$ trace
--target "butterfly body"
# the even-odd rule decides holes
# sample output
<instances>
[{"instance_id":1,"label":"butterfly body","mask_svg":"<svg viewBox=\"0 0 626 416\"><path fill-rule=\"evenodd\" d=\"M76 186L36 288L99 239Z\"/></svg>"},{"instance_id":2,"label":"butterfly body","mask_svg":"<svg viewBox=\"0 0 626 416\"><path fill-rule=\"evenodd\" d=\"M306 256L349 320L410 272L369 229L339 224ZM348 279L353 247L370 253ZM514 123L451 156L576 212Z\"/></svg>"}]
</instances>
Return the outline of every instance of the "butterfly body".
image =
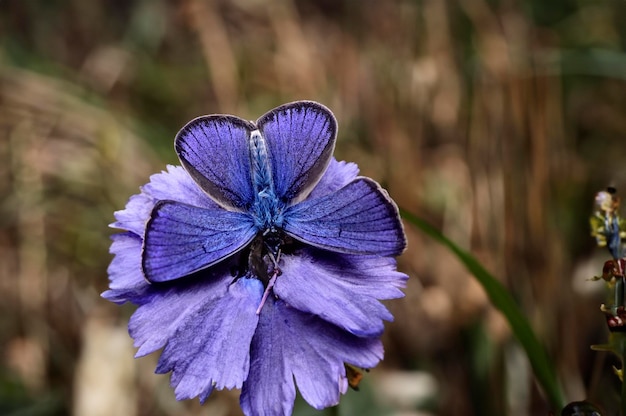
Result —
<instances>
[{"instance_id":1,"label":"butterfly body","mask_svg":"<svg viewBox=\"0 0 626 416\"><path fill-rule=\"evenodd\" d=\"M254 216L255 224L258 230L265 234L269 232L275 233L282 225L282 213L284 208L283 204L276 195L266 141L261 134L259 130L255 130L250 133L249 143L251 174L251 178L255 194L254 205L252 211Z\"/></svg>"},{"instance_id":2,"label":"butterfly body","mask_svg":"<svg viewBox=\"0 0 626 416\"><path fill-rule=\"evenodd\" d=\"M260 280L266 286L270 279L273 269L272 270L273 265L270 260L263 240L263 236L259 235L253 241L250 247L250 251L247 257L247 266L246 275L250 277L254 277Z\"/></svg>"}]
</instances>

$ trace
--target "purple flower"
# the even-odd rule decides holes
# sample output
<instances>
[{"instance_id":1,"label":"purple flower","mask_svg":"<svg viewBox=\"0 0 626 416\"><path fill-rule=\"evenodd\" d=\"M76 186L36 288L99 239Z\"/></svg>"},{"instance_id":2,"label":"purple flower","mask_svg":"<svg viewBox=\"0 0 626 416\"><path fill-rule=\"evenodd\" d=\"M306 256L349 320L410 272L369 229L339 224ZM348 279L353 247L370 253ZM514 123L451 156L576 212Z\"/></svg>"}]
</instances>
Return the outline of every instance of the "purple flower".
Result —
<instances>
[{"instance_id":1,"label":"purple flower","mask_svg":"<svg viewBox=\"0 0 626 416\"><path fill-rule=\"evenodd\" d=\"M348 385L344 363L363 368L372 368L382 359L383 349L379 338L383 330L383 320L392 321L392 316L379 300L401 297L407 276L396 271L393 256L403 252L406 242L396 206L375 181L359 176L356 164L336 161L332 156L338 127L332 112L318 103L301 101L283 105L265 114L255 123L225 115L204 116L191 121L177 134L175 145L182 167L168 166L167 171L152 176L139 194L131 197L125 209L116 213L114 227L126 230L112 237L111 253L115 256L109 268L110 288L102 296L115 303L131 302L139 306L128 324L139 357L163 348L156 373L172 372L171 381L177 399L195 398L205 401L214 389L242 388L240 403L246 415L291 415L297 387L305 400L317 409L337 404Z\"/></svg>"}]
</instances>

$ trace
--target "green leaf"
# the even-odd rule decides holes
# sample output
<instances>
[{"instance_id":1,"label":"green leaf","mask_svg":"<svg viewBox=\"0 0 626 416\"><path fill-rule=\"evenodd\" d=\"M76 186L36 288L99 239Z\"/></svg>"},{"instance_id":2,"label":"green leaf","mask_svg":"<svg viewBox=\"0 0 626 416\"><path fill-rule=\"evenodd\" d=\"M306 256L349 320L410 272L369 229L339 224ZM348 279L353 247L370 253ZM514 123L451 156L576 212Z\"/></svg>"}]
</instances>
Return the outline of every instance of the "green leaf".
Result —
<instances>
[{"instance_id":1,"label":"green leaf","mask_svg":"<svg viewBox=\"0 0 626 416\"><path fill-rule=\"evenodd\" d=\"M537 338L530 325L512 296L503 285L488 272L477 259L447 238L438 230L424 220L402 209L401 214L404 219L438 242L447 247L466 267L474 276L485 290L491 302L504 316L508 322L514 334L524 349L533 369L536 378L551 405L554 410L559 411L565 404L562 391L555 372L553 365L544 348Z\"/></svg>"}]
</instances>

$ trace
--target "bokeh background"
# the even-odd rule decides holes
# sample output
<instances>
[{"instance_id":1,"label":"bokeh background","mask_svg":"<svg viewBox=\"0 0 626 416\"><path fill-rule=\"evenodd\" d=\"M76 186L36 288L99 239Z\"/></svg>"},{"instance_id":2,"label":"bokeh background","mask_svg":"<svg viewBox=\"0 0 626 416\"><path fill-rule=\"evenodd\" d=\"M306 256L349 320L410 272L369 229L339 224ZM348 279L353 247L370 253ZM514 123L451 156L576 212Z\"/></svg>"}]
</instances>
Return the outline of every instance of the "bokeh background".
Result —
<instances>
[{"instance_id":1,"label":"bokeh background","mask_svg":"<svg viewBox=\"0 0 626 416\"><path fill-rule=\"evenodd\" d=\"M585 280L599 273L608 254L596 248L587 228L594 193L610 184L622 190L626 184L626 0L362 0L214 0L0 0L0 415L56 415L239 415L236 392L219 392L202 408L196 401L176 402L167 376L153 374L157 354L137 360L125 327L133 306L116 307L98 297L106 287L111 215L155 172L176 161L172 137L190 118L209 113L231 113L251 120L278 104L299 99L318 100L334 110L340 124L336 157L357 162L363 174L382 182L401 207L425 218L474 255L510 289L554 361L568 400L590 399L604 407L607 416L617 414L619 384L611 369L616 360L604 353L592 352L588 346L605 342L608 336L599 306L605 296L603 284ZM528 362L500 314L491 305L479 285L446 250L407 224L410 248L399 258L399 268L411 276L404 299L389 304L397 319L385 331L386 361L366 375L360 392L349 392L338 408L316 413L298 400L295 415L548 415L549 407L533 380Z\"/></svg>"}]
</instances>

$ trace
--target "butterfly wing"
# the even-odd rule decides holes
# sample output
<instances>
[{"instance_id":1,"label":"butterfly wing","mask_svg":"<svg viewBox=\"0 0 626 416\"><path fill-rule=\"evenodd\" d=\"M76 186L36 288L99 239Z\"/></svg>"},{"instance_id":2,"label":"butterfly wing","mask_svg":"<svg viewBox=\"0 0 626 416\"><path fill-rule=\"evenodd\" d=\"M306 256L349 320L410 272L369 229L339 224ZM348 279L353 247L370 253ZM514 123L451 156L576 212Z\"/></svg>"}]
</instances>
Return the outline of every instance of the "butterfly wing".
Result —
<instances>
[{"instance_id":1,"label":"butterfly wing","mask_svg":"<svg viewBox=\"0 0 626 416\"><path fill-rule=\"evenodd\" d=\"M156 204L147 223L144 238L142 256L142 266L145 278L151 282L161 282L174 280L210 266L241 249L253 239L256 233L252 219L246 214L218 209L210 210L173 201L165 200Z\"/></svg>"},{"instance_id":2,"label":"butterfly wing","mask_svg":"<svg viewBox=\"0 0 626 416\"><path fill-rule=\"evenodd\" d=\"M280 106L263 115L256 123L267 144L275 192L277 197L286 203L293 204L304 200L323 175L331 159L335 143L337 131L337 122L331 111L323 105L309 101L299 101Z\"/></svg>"},{"instance_id":3,"label":"butterfly wing","mask_svg":"<svg viewBox=\"0 0 626 416\"><path fill-rule=\"evenodd\" d=\"M181 163L194 180L213 200L226 209L238 211L246 211L255 198L251 180L250 158L248 144L250 132L256 128L253 124L237 117L225 115L211 115L196 118L183 127L177 135L175 141L175 148Z\"/></svg>"},{"instance_id":4,"label":"butterfly wing","mask_svg":"<svg viewBox=\"0 0 626 416\"><path fill-rule=\"evenodd\" d=\"M335 192L319 198L309 199L289 208L285 213L284 230L294 238L321 248L339 252L358 254L398 255L405 249L406 242L397 207L384 190L375 181L361 176Z\"/></svg>"}]
</instances>

